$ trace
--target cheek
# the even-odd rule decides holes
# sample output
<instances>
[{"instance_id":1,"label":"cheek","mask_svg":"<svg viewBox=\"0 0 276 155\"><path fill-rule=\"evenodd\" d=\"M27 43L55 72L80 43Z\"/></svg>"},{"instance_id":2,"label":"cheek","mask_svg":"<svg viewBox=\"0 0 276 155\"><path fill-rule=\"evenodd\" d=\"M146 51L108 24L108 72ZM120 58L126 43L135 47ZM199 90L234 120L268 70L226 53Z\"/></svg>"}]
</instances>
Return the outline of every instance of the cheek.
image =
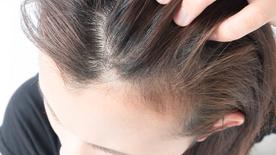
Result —
<instances>
[{"instance_id":1,"label":"cheek","mask_svg":"<svg viewBox=\"0 0 276 155\"><path fill-rule=\"evenodd\" d=\"M65 129L58 123L56 121L51 114L47 106L44 106L47 114L47 116L52 128L55 132L59 139L61 144L60 153L62 155L79 155L80 150L81 146L81 142L71 133Z\"/></svg>"},{"instance_id":2,"label":"cheek","mask_svg":"<svg viewBox=\"0 0 276 155\"><path fill-rule=\"evenodd\" d=\"M56 122L52 116L50 111L47 106L46 107L44 103L44 107L47 115L47 117L48 119L52 128L55 132L59 138L60 138L64 137L62 135L63 131L62 133L63 128L57 123ZM45 104L46 101L44 101Z\"/></svg>"}]
</instances>

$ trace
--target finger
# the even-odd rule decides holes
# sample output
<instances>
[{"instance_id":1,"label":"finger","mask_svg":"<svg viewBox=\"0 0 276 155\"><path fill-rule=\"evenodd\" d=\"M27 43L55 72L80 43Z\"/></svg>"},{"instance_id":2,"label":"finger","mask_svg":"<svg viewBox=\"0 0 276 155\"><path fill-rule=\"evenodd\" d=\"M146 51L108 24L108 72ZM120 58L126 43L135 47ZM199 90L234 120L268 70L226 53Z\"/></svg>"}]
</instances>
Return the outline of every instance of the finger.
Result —
<instances>
[{"instance_id":1,"label":"finger","mask_svg":"<svg viewBox=\"0 0 276 155\"><path fill-rule=\"evenodd\" d=\"M163 4L167 4L171 2L173 0L156 0L158 3Z\"/></svg>"},{"instance_id":2,"label":"finger","mask_svg":"<svg viewBox=\"0 0 276 155\"><path fill-rule=\"evenodd\" d=\"M231 41L238 39L255 30L259 28L270 21L273 16L269 11L274 9L269 6L270 3L264 2L266 0L258 0L260 1L255 1L250 4L236 14L230 17L221 23L210 38L212 40L220 41L224 42Z\"/></svg>"},{"instance_id":3,"label":"finger","mask_svg":"<svg viewBox=\"0 0 276 155\"><path fill-rule=\"evenodd\" d=\"M216 0L183 0L180 8L177 12L175 16L174 15L174 20L177 25L182 26L186 26L192 22L204 9L215 1Z\"/></svg>"}]
</instances>

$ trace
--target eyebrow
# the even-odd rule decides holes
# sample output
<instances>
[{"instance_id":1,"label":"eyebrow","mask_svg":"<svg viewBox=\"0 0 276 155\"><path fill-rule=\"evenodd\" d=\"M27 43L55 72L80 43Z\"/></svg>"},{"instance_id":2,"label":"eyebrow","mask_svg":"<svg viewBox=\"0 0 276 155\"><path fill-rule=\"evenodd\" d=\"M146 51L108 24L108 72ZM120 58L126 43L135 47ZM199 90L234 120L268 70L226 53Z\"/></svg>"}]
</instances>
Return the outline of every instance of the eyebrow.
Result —
<instances>
[{"instance_id":1,"label":"eyebrow","mask_svg":"<svg viewBox=\"0 0 276 155\"><path fill-rule=\"evenodd\" d=\"M101 146L86 142L85 143L92 147L102 151L105 152L106 152L118 155L129 155L131 154L125 153L111 149ZM38 81L38 91L43 100L43 101L45 104L49 109L55 120L62 125L60 120L59 120L57 116L50 105L49 104L42 91L40 85Z\"/></svg>"}]
</instances>

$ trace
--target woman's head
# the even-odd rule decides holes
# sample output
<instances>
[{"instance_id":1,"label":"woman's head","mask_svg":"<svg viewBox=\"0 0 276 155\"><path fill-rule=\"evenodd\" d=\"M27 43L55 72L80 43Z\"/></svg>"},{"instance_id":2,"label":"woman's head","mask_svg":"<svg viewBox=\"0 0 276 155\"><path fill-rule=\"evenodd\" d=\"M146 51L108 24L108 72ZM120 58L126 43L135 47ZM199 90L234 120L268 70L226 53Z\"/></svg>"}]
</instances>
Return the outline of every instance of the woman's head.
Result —
<instances>
[{"instance_id":1,"label":"woman's head","mask_svg":"<svg viewBox=\"0 0 276 155\"><path fill-rule=\"evenodd\" d=\"M92 144L99 145L135 155L145 154L149 155L154 154L164 155L171 154L199 154L214 155L226 154L233 155L245 155L253 144L255 138L264 126L268 112L275 112L275 105L272 101L275 83L271 78L275 73L275 44L270 26L266 25L236 41L222 43L208 40L218 23L238 11L247 4L246 1L235 0L230 2L225 0L217 1L209 7L192 23L186 27L178 27L173 21L174 12L182 0L177 0L165 6L160 5L153 0L120 0L114 1L100 0L34 0L38 16L38 23L34 26L26 12L27 0L22 9L26 33L29 37L40 49L40 67L39 82L44 95L46 111L52 126L59 137L65 154L101 154L101 151L96 152ZM55 115L60 120L54 120Z\"/></svg>"}]
</instances>

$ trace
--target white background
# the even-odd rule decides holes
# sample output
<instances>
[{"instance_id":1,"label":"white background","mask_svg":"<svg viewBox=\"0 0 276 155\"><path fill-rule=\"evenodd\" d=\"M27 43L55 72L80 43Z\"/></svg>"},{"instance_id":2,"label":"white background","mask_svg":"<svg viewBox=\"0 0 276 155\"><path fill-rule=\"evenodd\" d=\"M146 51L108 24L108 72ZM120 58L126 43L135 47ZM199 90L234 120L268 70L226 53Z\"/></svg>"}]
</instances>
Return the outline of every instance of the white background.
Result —
<instances>
[{"instance_id":1,"label":"white background","mask_svg":"<svg viewBox=\"0 0 276 155\"><path fill-rule=\"evenodd\" d=\"M32 44L24 35L20 27L20 4L22 0L2 0L0 3L0 17L1 21L0 26L0 69L1 73L0 80L0 124L2 124L5 109L8 102L11 96L18 87L20 85L25 81L36 74L38 72L37 63L37 50ZM253 149L252 155L276 155L276 135L274 134L266 137L263 142L257 145Z\"/></svg>"},{"instance_id":2,"label":"white background","mask_svg":"<svg viewBox=\"0 0 276 155\"><path fill-rule=\"evenodd\" d=\"M17 87L27 79L34 75L38 71L37 64L37 49L33 45L24 35L20 27L20 4L22 0L2 0L0 3L0 65L0 111L0 125L3 118L3 114L7 103L13 93Z\"/></svg>"}]
</instances>

